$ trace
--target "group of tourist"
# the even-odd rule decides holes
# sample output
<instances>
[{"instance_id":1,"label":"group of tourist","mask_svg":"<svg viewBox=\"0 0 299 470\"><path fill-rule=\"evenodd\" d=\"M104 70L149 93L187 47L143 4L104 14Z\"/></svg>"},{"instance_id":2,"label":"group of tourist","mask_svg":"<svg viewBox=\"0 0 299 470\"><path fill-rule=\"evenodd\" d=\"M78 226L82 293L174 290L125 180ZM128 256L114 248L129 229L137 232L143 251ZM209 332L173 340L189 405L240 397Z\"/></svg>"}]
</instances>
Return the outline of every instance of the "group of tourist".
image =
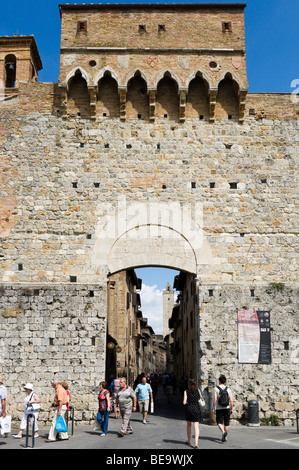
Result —
<instances>
[{"instance_id":1,"label":"group of tourist","mask_svg":"<svg viewBox=\"0 0 299 470\"><path fill-rule=\"evenodd\" d=\"M99 407L97 418L97 420L102 431L101 437L106 436L108 428L108 421L109 411L113 411L112 399L114 404L114 410L116 418L120 416L122 420L121 428L119 432L119 437L133 433L132 427L130 421L131 413L136 411L138 398L138 405L143 418L142 420L143 424L147 423L146 419L149 408L149 402L153 403L153 391L150 384L147 381L147 377L143 375L140 382L136 386L135 390L131 387L127 385L127 381L125 377L118 376L118 378L111 381L109 388L106 382L100 382Z\"/></svg>"},{"instance_id":2,"label":"group of tourist","mask_svg":"<svg viewBox=\"0 0 299 470\"><path fill-rule=\"evenodd\" d=\"M108 388L106 381L101 381L99 387L97 421L101 429L101 437L106 437L108 430L109 413L113 410L114 404L115 417L122 417L121 427L118 436L122 437L133 433L130 420L132 412L136 411L137 403L142 414L142 421L145 425L150 402L154 403L153 390L148 377L142 374L134 385L135 390L127 384L126 378L120 376L112 381ZM191 427L194 422L195 442L195 449L198 449L199 431L199 425L202 421L201 406L202 397L195 380L184 378L184 391L182 384L180 390L183 394L183 404L185 408L185 417L187 424L187 444L191 446ZM213 403L213 413L216 413L216 422L222 434L222 442L226 441L229 427L230 418L233 408L232 392L226 385L226 377L222 374L219 378L219 384L215 389ZM48 437L45 441L50 442L69 439L67 430L57 431L56 425L59 415L65 420L65 416L69 408L70 395L67 383L54 380L51 386L56 390L53 402L54 414ZM18 434L12 436L19 440L27 426L28 416L35 431L35 438L39 437L38 432L38 416L41 400L34 391L32 382L24 385L25 395L24 403L25 407ZM3 377L0 375L0 417L6 418L6 406L7 390L3 383ZM162 379L165 395L167 395L167 381ZM158 377L154 376L152 381L154 385L159 383Z\"/></svg>"},{"instance_id":3,"label":"group of tourist","mask_svg":"<svg viewBox=\"0 0 299 470\"><path fill-rule=\"evenodd\" d=\"M61 415L65 423L65 416L69 408L70 394L68 390L68 385L65 381L60 383L58 380L53 380L51 384L55 391L54 399L51 406L54 410L54 414L48 437L45 442L53 442L57 440L65 440L69 439L68 433L67 431L58 433L56 428L57 418ZM27 424L27 420L29 419L31 426L34 427L35 433L34 437L39 438L38 429L38 415L39 413L41 400L34 391L32 383L27 383L24 387L25 394L24 405L24 413L20 423L19 432L12 436L17 439L21 439L24 431L26 430ZM7 390L3 383L3 377L0 375L0 417L5 418L7 415L6 410ZM7 438L7 433L3 436Z\"/></svg>"},{"instance_id":4,"label":"group of tourist","mask_svg":"<svg viewBox=\"0 0 299 470\"><path fill-rule=\"evenodd\" d=\"M106 382L100 382L101 392L99 396L99 413L103 416L98 419L102 432L101 436L106 436L108 428L108 417L109 411L105 412L101 412L102 400L106 400L105 410L113 408L110 402L110 391L115 400L115 418L119 411L122 421L119 437L134 433L130 421L132 411L136 411L137 398L138 400L139 409L143 416L143 423L146 424L146 418L149 407L149 398L153 403L153 392L151 386L148 382L149 379L143 373L134 384L135 392L127 383L126 378L120 376L116 379L112 380L108 391ZM199 430L199 425L202 421L201 407L202 397L195 380L186 377L180 381L180 390L183 395L183 404L185 408L185 417L187 424L187 444L191 446L191 434L192 422L194 425L195 443L194 448L198 450ZM233 403L231 390L226 385L226 377L222 374L219 378L219 385L215 388L213 402L213 411L216 415L216 422L222 434L222 442L226 441L227 437L230 419L233 408ZM169 403L169 394L173 392L173 382L170 381L168 374L164 374L161 379L165 395L167 395L167 400ZM153 383L160 383L157 376L153 378Z\"/></svg>"}]
</instances>

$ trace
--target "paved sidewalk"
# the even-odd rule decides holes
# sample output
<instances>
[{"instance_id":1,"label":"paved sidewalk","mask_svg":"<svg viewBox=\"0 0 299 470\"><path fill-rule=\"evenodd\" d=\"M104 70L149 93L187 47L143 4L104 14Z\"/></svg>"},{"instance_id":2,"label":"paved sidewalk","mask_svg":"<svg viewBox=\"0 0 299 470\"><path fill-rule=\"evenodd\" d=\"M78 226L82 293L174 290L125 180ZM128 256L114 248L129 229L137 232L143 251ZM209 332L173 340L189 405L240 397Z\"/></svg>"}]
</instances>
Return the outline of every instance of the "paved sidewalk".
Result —
<instances>
[{"instance_id":1,"label":"paved sidewalk","mask_svg":"<svg viewBox=\"0 0 299 470\"><path fill-rule=\"evenodd\" d=\"M94 431L92 426L75 426L73 436L67 441L59 441L52 443L45 443L49 429L41 429L39 433L40 437L35 440L35 449L102 449L106 451L119 449L127 453L132 451L133 456L140 449L150 449L152 454L160 453L166 450L173 452L185 453L198 452L186 444L186 423L184 417L184 411L179 397L172 403L168 404L160 390L154 415L148 414L148 424L143 424L141 413L137 412L132 414L132 426L135 433L120 438L118 437L121 421L111 416L109 420L108 433L106 437L100 437L99 431ZM296 427L251 427L239 425L230 426L228 441L223 443L221 439L221 433L216 426L201 424L200 429L199 449L299 449L299 435L296 431ZM18 431L14 428L8 439L0 438L0 449L24 449L26 441L25 436L20 440L11 436ZM31 448L32 441L30 428L29 448ZM192 439L194 445L194 435L192 431Z\"/></svg>"}]
</instances>

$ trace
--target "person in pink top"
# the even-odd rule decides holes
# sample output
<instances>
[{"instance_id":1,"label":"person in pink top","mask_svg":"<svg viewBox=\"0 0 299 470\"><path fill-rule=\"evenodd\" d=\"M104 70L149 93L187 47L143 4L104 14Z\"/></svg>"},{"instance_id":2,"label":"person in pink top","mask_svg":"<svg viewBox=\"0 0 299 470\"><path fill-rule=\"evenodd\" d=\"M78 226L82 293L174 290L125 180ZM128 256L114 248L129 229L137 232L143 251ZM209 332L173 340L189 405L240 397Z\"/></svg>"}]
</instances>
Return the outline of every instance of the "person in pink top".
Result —
<instances>
[{"instance_id":1,"label":"person in pink top","mask_svg":"<svg viewBox=\"0 0 299 470\"><path fill-rule=\"evenodd\" d=\"M119 418L121 417L119 408L116 403L116 397L118 392L120 388L120 384L121 374L118 374L118 378L113 380L113 388L114 402L114 406L115 418Z\"/></svg>"}]
</instances>

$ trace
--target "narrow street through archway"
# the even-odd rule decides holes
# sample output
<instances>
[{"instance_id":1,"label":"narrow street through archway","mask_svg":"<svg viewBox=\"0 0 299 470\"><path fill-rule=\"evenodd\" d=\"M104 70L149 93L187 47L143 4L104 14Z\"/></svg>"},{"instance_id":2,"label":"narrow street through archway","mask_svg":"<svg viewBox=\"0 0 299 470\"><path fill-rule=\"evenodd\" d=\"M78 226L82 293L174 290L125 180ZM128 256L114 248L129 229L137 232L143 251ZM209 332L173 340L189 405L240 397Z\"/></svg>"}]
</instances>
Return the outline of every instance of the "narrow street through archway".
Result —
<instances>
[{"instance_id":1,"label":"narrow street through archway","mask_svg":"<svg viewBox=\"0 0 299 470\"><path fill-rule=\"evenodd\" d=\"M107 302L108 307L107 318L106 378L109 385L114 379L120 376L126 377L128 384L135 388L140 380L141 374L147 375L152 381L155 375L155 381L166 373L168 374L168 385L174 387L186 376L196 378L197 371L196 354L196 313L197 309L195 281L193 274L172 269L152 268L140 268L123 270L109 276Z\"/></svg>"}]
</instances>

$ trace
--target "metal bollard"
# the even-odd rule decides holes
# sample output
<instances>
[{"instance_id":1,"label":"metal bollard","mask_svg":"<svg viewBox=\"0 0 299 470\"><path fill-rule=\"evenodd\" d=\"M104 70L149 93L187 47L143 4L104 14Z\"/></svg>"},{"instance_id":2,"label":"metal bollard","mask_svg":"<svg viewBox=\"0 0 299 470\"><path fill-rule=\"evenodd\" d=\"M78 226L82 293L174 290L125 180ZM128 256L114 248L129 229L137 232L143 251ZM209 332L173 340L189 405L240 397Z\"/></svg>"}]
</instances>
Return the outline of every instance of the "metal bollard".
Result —
<instances>
[{"instance_id":1,"label":"metal bollard","mask_svg":"<svg viewBox=\"0 0 299 470\"><path fill-rule=\"evenodd\" d=\"M35 439L34 434L35 436L35 417L34 413L32 413L27 415L27 419L26 436L26 442L25 446L26 448L28 447L29 435L29 420L31 416L33 418L32 433L32 448L34 448Z\"/></svg>"},{"instance_id":2,"label":"metal bollard","mask_svg":"<svg viewBox=\"0 0 299 470\"><path fill-rule=\"evenodd\" d=\"M74 407L70 406L69 405L69 410L67 412L65 416L66 420L66 424L68 428L69 413L70 411L72 423L72 430L71 435L75 434L74 433Z\"/></svg>"}]
</instances>

